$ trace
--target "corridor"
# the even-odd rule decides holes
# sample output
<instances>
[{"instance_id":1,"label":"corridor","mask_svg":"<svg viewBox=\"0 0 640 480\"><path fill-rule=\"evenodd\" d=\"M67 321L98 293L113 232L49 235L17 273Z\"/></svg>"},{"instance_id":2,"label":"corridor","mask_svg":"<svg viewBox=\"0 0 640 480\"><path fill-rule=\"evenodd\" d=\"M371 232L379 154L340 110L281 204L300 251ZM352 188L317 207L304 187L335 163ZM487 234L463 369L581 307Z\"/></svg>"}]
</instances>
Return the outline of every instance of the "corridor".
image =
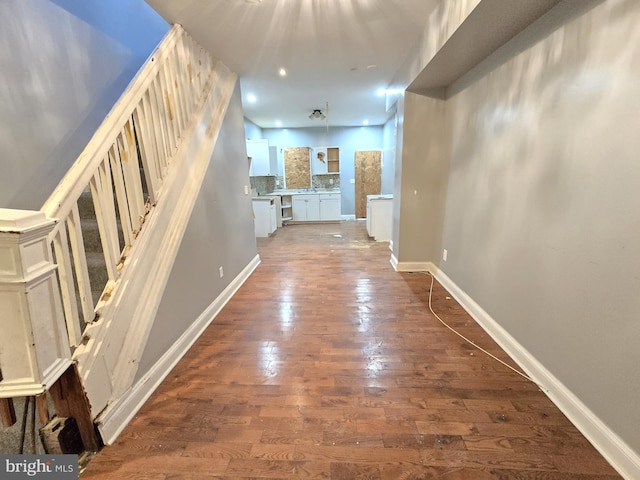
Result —
<instances>
[{"instance_id":1,"label":"corridor","mask_svg":"<svg viewBox=\"0 0 640 480\"><path fill-rule=\"evenodd\" d=\"M428 309L430 278L427 274L396 273L390 264L388 243L375 243L367 237L364 222L349 221L337 224L291 225L278 230L272 238L257 240L262 263L156 391L113 445L104 448L89 464L81 479L322 479L343 480L493 479L600 480L621 478L536 386L464 342L441 325ZM433 294L433 308L447 323L508 363L514 364L436 282Z\"/></svg>"}]
</instances>

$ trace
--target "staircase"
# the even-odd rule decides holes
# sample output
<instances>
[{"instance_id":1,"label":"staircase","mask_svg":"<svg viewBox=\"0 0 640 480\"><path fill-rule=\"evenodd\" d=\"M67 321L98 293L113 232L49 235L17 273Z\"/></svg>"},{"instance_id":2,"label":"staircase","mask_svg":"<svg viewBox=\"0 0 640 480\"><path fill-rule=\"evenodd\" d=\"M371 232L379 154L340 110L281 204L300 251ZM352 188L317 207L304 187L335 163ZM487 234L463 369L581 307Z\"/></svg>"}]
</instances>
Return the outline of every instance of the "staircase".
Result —
<instances>
[{"instance_id":1,"label":"staircase","mask_svg":"<svg viewBox=\"0 0 640 480\"><path fill-rule=\"evenodd\" d=\"M78 210L80 221L89 280L92 287L91 294L93 304L97 305L105 292L104 288L107 284L109 279L100 233L98 222L94 206L94 201L90 189L81 194L78 200ZM125 241L120 216L116 208L116 216L118 243L122 252L125 247ZM142 186L143 198L148 199L149 196L144 179L144 170L140 165L139 169L142 182ZM76 298L79 309L81 306L81 301L78 292L76 292ZM72 269L76 269L75 268L72 257Z\"/></svg>"},{"instance_id":2,"label":"staircase","mask_svg":"<svg viewBox=\"0 0 640 480\"><path fill-rule=\"evenodd\" d=\"M100 238L98 223L93 204L93 200L90 192L83 192L79 198L78 203L79 216L81 221L81 229L83 236L83 241L86 257L86 261L90 283L92 287L91 291L91 295L94 305L97 305L103 293L103 287L107 285L108 279L108 274L103 250ZM118 228L118 233L119 243L123 244L122 228ZM81 305L79 295L76 295L78 306Z\"/></svg>"},{"instance_id":3,"label":"staircase","mask_svg":"<svg viewBox=\"0 0 640 480\"><path fill-rule=\"evenodd\" d=\"M10 277L0 268L0 304L10 312L24 312L17 321L13 313L0 318L2 324L10 322L16 332L26 332L23 342L0 338L0 398L34 395L47 391L71 363L75 363L90 406L91 416L100 426L130 389L179 246L205 174L227 108L238 78L199 46L176 24L145 64L56 189L38 212L0 210L0 267L2 267L4 241L23 263ZM129 418L121 418L102 434L110 438ZM20 285L20 295L10 297L2 296L6 285ZM4 301L21 302L26 298L28 305L3 305Z\"/></svg>"}]
</instances>

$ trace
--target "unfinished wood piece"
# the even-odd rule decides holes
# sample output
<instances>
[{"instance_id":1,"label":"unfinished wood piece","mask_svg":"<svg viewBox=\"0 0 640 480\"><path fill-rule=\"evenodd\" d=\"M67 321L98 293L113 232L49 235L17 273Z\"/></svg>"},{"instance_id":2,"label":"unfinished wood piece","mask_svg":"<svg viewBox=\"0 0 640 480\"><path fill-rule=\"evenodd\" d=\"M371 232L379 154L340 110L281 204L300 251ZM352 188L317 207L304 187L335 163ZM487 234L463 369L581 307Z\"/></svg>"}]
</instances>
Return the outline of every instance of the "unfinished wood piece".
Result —
<instances>
[{"instance_id":1,"label":"unfinished wood piece","mask_svg":"<svg viewBox=\"0 0 640 480\"><path fill-rule=\"evenodd\" d=\"M77 424L73 418L56 417L46 424L40 431L40 437L46 452L49 454L79 454L83 453L84 448Z\"/></svg>"},{"instance_id":2,"label":"unfinished wood piece","mask_svg":"<svg viewBox=\"0 0 640 480\"><path fill-rule=\"evenodd\" d=\"M13 401L11 398L0 398L0 420L3 427L8 428L15 424L17 420L16 417ZM0 369L0 382L2 379L2 373Z\"/></svg>"},{"instance_id":3,"label":"unfinished wood piece","mask_svg":"<svg viewBox=\"0 0 640 480\"><path fill-rule=\"evenodd\" d=\"M366 213L367 195L375 195L381 193L381 151L355 151L355 182L356 218L366 218Z\"/></svg>"},{"instance_id":4,"label":"unfinished wood piece","mask_svg":"<svg viewBox=\"0 0 640 480\"><path fill-rule=\"evenodd\" d=\"M80 377L77 370L77 365L73 363L60 378L51 388L49 392L56 414L61 417L71 417L75 419L86 451L97 451L100 447L100 442L95 430L88 400L82 385Z\"/></svg>"},{"instance_id":5,"label":"unfinished wood piece","mask_svg":"<svg viewBox=\"0 0 640 480\"><path fill-rule=\"evenodd\" d=\"M38 414L38 418L41 425L46 425L49 421L50 416L48 403L46 393L44 393L36 396L36 409Z\"/></svg>"},{"instance_id":6,"label":"unfinished wood piece","mask_svg":"<svg viewBox=\"0 0 640 480\"><path fill-rule=\"evenodd\" d=\"M296 189L311 188L310 161L310 147L297 147L295 148L288 148L284 150L284 162L285 184L287 189Z\"/></svg>"}]
</instances>

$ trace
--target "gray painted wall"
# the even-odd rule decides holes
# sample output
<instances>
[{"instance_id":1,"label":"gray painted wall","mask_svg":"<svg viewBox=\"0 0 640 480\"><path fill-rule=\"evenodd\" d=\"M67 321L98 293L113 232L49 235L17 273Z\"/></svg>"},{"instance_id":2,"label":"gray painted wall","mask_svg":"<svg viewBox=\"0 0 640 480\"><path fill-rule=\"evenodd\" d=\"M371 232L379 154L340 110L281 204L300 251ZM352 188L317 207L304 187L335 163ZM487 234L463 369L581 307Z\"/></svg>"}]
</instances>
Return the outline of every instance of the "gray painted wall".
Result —
<instances>
[{"instance_id":1,"label":"gray painted wall","mask_svg":"<svg viewBox=\"0 0 640 480\"><path fill-rule=\"evenodd\" d=\"M407 92L399 103L403 103L404 127L402 131L402 159L401 166L396 168L396 190L403 193L394 200L396 233L401 240L393 243L393 251L398 262L424 262L438 257L441 246L449 168L451 129L447 103L442 100L425 97Z\"/></svg>"},{"instance_id":2,"label":"gray painted wall","mask_svg":"<svg viewBox=\"0 0 640 480\"><path fill-rule=\"evenodd\" d=\"M419 121L424 135L437 128L438 122L451 124L452 134L442 246L448 250L448 262L440 262L441 252L434 249L430 238L424 239L423 260L433 261L625 442L640 453L640 365L638 349L640 342L640 204L639 120L640 104L640 3L635 0L610 0L581 15L511 58L505 57L493 71L465 80L467 87L446 102L447 108L439 114L431 99L414 103L421 115L410 115L411 100L407 97L402 174L421 169L407 162L428 162L410 153L418 150L420 138L407 134L409 122ZM403 181L402 195L405 199L412 187ZM423 221L415 211L405 219L417 222ZM421 187L431 182L424 170ZM401 242L411 233L401 229ZM426 198L420 205L429 208Z\"/></svg>"},{"instance_id":3,"label":"gray painted wall","mask_svg":"<svg viewBox=\"0 0 640 480\"><path fill-rule=\"evenodd\" d=\"M383 160L381 176L381 193L386 194L392 194L394 191L395 169L396 147L396 127L397 117L394 113L383 127Z\"/></svg>"},{"instance_id":4,"label":"gray painted wall","mask_svg":"<svg viewBox=\"0 0 640 480\"><path fill-rule=\"evenodd\" d=\"M246 146L240 90L238 83L222 126L205 179L183 239L140 364L136 381L147 372L257 254L251 197L244 194L244 186L249 184L248 170L246 166ZM219 266L224 268L224 278L219 277Z\"/></svg>"},{"instance_id":5,"label":"gray painted wall","mask_svg":"<svg viewBox=\"0 0 640 480\"><path fill-rule=\"evenodd\" d=\"M94 0L89 8L82 0L3 0L0 4L0 163L0 208L39 209L77 157L145 60L169 29L169 25L141 0ZM136 27L123 30L123 24Z\"/></svg>"},{"instance_id":6,"label":"gray painted wall","mask_svg":"<svg viewBox=\"0 0 640 480\"><path fill-rule=\"evenodd\" d=\"M255 140L262 139L262 129L258 126L249 120L245 117L244 121L244 125L245 129L246 139L251 140Z\"/></svg>"}]
</instances>

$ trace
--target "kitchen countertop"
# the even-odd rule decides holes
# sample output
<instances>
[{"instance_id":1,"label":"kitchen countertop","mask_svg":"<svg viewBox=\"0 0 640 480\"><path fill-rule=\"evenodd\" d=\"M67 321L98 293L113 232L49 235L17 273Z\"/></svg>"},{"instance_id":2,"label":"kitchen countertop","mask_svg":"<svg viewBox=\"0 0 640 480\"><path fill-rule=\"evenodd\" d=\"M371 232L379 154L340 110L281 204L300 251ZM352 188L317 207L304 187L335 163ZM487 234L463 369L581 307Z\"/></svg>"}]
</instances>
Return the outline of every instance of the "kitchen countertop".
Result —
<instances>
[{"instance_id":1,"label":"kitchen countertop","mask_svg":"<svg viewBox=\"0 0 640 480\"><path fill-rule=\"evenodd\" d=\"M307 194L330 193L341 193L340 189L290 189L292 190L285 189L281 189L265 195L284 195Z\"/></svg>"}]
</instances>

